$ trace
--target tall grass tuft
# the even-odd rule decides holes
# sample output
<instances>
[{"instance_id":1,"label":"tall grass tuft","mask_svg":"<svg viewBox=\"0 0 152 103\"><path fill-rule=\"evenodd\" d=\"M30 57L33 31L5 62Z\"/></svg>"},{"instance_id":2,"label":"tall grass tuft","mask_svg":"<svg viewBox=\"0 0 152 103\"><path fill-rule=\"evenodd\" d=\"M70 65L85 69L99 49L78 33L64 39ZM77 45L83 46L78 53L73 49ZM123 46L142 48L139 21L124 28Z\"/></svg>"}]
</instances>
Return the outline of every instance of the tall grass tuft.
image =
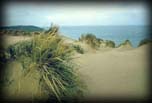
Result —
<instances>
[{"instance_id":1,"label":"tall grass tuft","mask_svg":"<svg viewBox=\"0 0 152 103\"><path fill-rule=\"evenodd\" d=\"M18 43L9 47L7 51L10 55L10 59L16 60L20 62L21 62L22 65L24 69L24 76L28 76L33 70L37 70L41 76L40 80L39 80L41 85L48 95L53 98L54 97L59 101L60 101L65 97L81 97L83 93L83 87L76 71L75 70L75 65L72 61L72 57L73 49L68 45L64 43L63 42L62 38L58 34L56 30L56 26L54 30L54 28L49 29L49 31L42 33L39 35L35 35L31 40Z\"/></svg>"}]
</instances>

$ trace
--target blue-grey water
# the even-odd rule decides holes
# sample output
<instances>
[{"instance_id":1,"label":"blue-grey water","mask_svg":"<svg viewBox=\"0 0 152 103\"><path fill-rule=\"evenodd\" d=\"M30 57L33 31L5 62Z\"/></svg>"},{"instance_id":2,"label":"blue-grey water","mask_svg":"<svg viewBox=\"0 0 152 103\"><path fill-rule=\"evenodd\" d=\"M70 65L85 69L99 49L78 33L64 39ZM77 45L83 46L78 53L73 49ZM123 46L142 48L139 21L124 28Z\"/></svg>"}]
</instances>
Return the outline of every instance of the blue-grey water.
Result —
<instances>
[{"instance_id":1,"label":"blue-grey water","mask_svg":"<svg viewBox=\"0 0 152 103\"><path fill-rule=\"evenodd\" d=\"M64 34L66 36L74 39L78 39L81 35L82 34L91 33L95 35L96 35L96 37L107 40L111 40L115 42L116 44L117 45L118 45L124 41L128 39L129 40L130 40L133 46L133 47L137 47L140 41L147 38L149 39L149 27L147 26L63 26L61 27L60 28L60 32Z\"/></svg>"}]
</instances>

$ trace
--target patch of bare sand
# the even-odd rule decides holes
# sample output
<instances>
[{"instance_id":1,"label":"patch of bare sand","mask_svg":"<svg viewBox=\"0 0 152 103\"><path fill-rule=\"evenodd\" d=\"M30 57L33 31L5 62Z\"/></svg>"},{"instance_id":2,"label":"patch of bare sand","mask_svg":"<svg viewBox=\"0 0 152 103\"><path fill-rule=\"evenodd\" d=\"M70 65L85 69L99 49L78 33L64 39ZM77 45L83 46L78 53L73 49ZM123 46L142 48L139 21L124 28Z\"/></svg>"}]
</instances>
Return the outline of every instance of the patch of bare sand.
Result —
<instances>
[{"instance_id":1,"label":"patch of bare sand","mask_svg":"<svg viewBox=\"0 0 152 103\"><path fill-rule=\"evenodd\" d=\"M80 67L79 71L83 76L85 82L88 87L88 92L86 93L86 97L97 97L122 98L120 97L129 98L143 98L147 97L148 93L148 74L149 66L148 51L149 47L148 45L144 45L144 46L137 48L122 48L106 49L102 49L99 51L95 53L88 53L78 56L80 57L75 60L79 63Z\"/></svg>"}]
</instances>

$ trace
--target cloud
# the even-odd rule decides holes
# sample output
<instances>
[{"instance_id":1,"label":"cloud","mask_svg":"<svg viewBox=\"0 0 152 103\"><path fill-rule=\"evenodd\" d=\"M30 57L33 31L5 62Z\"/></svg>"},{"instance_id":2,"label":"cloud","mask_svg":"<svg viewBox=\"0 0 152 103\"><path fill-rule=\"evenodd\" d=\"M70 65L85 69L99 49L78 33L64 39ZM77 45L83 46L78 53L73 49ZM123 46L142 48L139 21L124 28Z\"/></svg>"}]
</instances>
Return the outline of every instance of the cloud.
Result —
<instances>
[{"instance_id":1,"label":"cloud","mask_svg":"<svg viewBox=\"0 0 152 103\"><path fill-rule=\"evenodd\" d=\"M59 12L53 15L53 14L47 17L48 19L49 20L54 22L58 24L65 25L129 25L127 24L131 25L142 24L146 23L146 18L147 14L146 11L145 11L141 9L141 10L142 11L131 8L124 8L126 9L120 8L115 8L101 9L103 8L98 9L94 8L94 9L87 10L81 9L81 10L79 9L75 11L71 10ZM136 22L137 21L139 22Z\"/></svg>"},{"instance_id":2,"label":"cloud","mask_svg":"<svg viewBox=\"0 0 152 103\"><path fill-rule=\"evenodd\" d=\"M94 5L88 4L83 5L75 4L25 4L21 4L19 5L14 3L7 6L6 11L6 24L9 25L27 24L36 25L50 25L51 22L55 23L59 25L143 25L147 24L147 15L148 17L147 8L143 5L137 5L139 4L133 5L116 5L112 4L102 5L98 4Z\"/></svg>"}]
</instances>

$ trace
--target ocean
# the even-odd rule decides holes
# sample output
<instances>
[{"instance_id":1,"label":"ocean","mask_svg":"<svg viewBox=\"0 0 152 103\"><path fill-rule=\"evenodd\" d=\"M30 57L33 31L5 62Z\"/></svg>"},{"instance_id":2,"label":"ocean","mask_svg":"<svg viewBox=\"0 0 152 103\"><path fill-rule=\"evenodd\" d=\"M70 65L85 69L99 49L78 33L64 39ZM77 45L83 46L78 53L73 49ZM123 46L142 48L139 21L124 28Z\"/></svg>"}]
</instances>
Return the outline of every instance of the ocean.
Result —
<instances>
[{"instance_id":1,"label":"ocean","mask_svg":"<svg viewBox=\"0 0 152 103\"><path fill-rule=\"evenodd\" d=\"M128 39L129 40L130 40L133 46L133 47L137 47L140 41L144 39L150 38L149 29L149 27L147 26L61 26L60 29L59 29L62 34L73 39L79 40L78 39L82 34L91 33L95 35L96 35L96 37L106 40L111 40L115 42L116 44L117 45L118 45L124 41Z\"/></svg>"}]
</instances>

